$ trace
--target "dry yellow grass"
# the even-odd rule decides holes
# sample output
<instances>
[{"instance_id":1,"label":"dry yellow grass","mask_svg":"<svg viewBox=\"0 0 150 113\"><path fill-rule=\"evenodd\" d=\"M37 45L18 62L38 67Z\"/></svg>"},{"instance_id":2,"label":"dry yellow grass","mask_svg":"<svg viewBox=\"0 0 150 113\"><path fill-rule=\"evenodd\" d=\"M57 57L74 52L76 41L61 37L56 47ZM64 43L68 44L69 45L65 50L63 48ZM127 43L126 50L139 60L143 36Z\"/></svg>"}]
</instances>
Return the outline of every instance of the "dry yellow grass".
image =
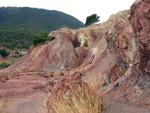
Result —
<instances>
[{"instance_id":1,"label":"dry yellow grass","mask_svg":"<svg viewBox=\"0 0 150 113\"><path fill-rule=\"evenodd\" d=\"M100 88L104 87L107 83L103 80L95 79L91 78L93 79L89 79L88 83L90 88L94 91L96 92L100 90Z\"/></svg>"},{"instance_id":2,"label":"dry yellow grass","mask_svg":"<svg viewBox=\"0 0 150 113\"><path fill-rule=\"evenodd\" d=\"M90 88L85 87L81 87L79 88L72 88L66 92L65 93L62 91L58 93L60 94L50 99L51 103L50 101L51 105L51 109L52 108L54 113L102 113L102 112L104 108L104 101L103 103L102 98L98 97L95 91Z\"/></svg>"},{"instance_id":3,"label":"dry yellow grass","mask_svg":"<svg viewBox=\"0 0 150 113\"><path fill-rule=\"evenodd\" d=\"M0 102L0 113L7 113L8 105L5 100L6 99L1 99Z\"/></svg>"}]
</instances>

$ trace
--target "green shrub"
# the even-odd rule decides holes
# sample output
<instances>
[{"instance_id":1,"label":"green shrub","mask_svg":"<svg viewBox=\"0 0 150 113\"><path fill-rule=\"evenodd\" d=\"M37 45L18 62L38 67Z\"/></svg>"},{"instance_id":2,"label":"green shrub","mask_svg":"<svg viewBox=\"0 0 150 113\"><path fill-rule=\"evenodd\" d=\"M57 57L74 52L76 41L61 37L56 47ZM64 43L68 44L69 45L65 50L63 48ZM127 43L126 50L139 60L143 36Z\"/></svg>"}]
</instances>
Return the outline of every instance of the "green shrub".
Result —
<instances>
[{"instance_id":1,"label":"green shrub","mask_svg":"<svg viewBox=\"0 0 150 113\"><path fill-rule=\"evenodd\" d=\"M34 46L36 47L38 44L45 43L45 41L50 40L48 41L53 41L51 40L55 39L55 37L49 36L48 37L48 32L46 32L39 34L39 35L34 37L32 41Z\"/></svg>"},{"instance_id":2,"label":"green shrub","mask_svg":"<svg viewBox=\"0 0 150 113\"><path fill-rule=\"evenodd\" d=\"M15 54L19 54L19 52L17 51L15 51Z\"/></svg>"},{"instance_id":3,"label":"green shrub","mask_svg":"<svg viewBox=\"0 0 150 113\"><path fill-rule=\"evenodd\" d=\"M61 27L63 28L67 28L67 26L65 24Z\"/></svg>"},{"instance_id":4,"label":"green shrub","mask_svg":"<svg viewBox=\"0 0 150 113\"><path fill-rule=\"evenodd\" d=\"M100 21L99 18L100 17L96 14L93 14L91 15L86 18L86 22L85 25L88 26L92 24Z\"/></svg>"},{"instance_id":5,"label":"green shrub","mask_svg":"<svg viewBox=\"0 0 150 113\"><path fill-rule=\"evenodd\" d=\"M84 47L88 47L88 40L85 39L83 46L84 44Z\"/></svg>"},{"instance_id":6,"label":"green shrub","mask_svg":"<svg viewBox=\"0 0 150 113\"><path fill-rule=\"evenodd\" d=\"M56 38L52 36L48 36L47 40L51 41L55 39Z\"/></svg>"},{"instance_id":7,"label":"green shrub","mask_svg":"<svg viewBox=\"0 0 150 113\"><path fill-rule=\"evenodd\" d=\"M3 58L7 57L10 53L8 52L3 48L4 49L0 49L0 54Z\"/></svg>"},{"instance_id":8,"label":"green shrub","mask_svg":"<svg viewBox=\"0 0 150 113\"><path fill-rule=\"evenodd\" d=\"M10 63L2 62L4 63L0 63L0 69L9 67L11 64Z\"/></svg>"},{"instance_id":9,"label":"green shrub","mask_svg":"<svg viewBox=\"0 0 150 113\"><path fill-rule=\"evenodd\" d=\"M22 57L23 55L24 54L19 54L19 57Z\"/></svg>"},{"instance_id":10,"label":"green shrub","mask_svg":"<svg viewBox=\"0 0 150 113\"><path fill-rule=\"evenodd\" d=\"M35 36L32 41L34 46L35 46L36 48L37 44L44 43L45 42L45 38Z\"/></svg>"}]
</instances>

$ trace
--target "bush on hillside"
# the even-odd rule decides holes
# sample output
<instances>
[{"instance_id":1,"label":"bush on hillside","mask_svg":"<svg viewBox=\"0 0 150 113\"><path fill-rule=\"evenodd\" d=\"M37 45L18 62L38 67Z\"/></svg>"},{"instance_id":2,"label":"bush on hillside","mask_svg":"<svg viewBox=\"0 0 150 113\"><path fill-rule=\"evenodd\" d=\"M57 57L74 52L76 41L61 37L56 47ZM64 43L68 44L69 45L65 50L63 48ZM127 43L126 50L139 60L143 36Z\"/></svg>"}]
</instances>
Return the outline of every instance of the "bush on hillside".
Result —
<instances>
[{"instance_id":1,"label":"bush on hillside","mask_svg":"<svg viewBox=\"0 0 150 113\"><path fill-rule=\"evenodd\" d=\"M10 53L8 52L3 48L4 49L0 49L0 54L3 58L7 57Z\"/></svg>"},{"instance_id":2,"label":"bush on hillside","mask_svg":"<svg viewBox=\"0 0 150 113\"><path fill-rule=\"evenodd\" d=\"M83 46L84 44L84 47L88 47L88 40L85 39Z\"/></svg>"},{"instance_id":3,"label":"bush on hillside","mask_svg":"<svg viewBox=\"0 0 150 113\"><path fill-rule=\"evenodd\" d=\"M22 57L23 55L24 54L19 54L19 57Z\"/></svg>"},{"instance_id":4,"label":"bush on hillside","mask_svg":"<svg viewBox=\"0 0 150 113\"><path fill-rule=\"evenodd\" d=\"M17 51L15 51L15 54L19 54L19 52Z\"/></svg>"},{"instance_id":5,"label":"bush on hillside","mask_svg":"<svg viewBox=\"0 0 150 113\"><path fill-rule=\"evenodd\" d=\"M61 27L63 28L67 28L67 26L65 24Z\"/></svg>"},{"instance_id":6,"label":"bush on hillside","mask_svg":"<svg viewBox=\"0 0 150 113\"><path fill-rule=\"evenodd\" d=\"M11 64L10 63L2 62L4 63L0 63L0 69L9 67Z\"/></svg>"},{"instance_id":7,"label":"bush on hillside","mask_svg":"<svg viewBox=\"0 0 150 113\"><path fill-rule=\"evenodd\" d=\"M48 32L44 32L40 34L39 35L34 37L32 41L34 46L36 47L38 44L45 43L45 41L50 40L48 41L53 41L51 40L55 39L55 37L49 36L48 37Z\"/></svg>"}]
</instances>

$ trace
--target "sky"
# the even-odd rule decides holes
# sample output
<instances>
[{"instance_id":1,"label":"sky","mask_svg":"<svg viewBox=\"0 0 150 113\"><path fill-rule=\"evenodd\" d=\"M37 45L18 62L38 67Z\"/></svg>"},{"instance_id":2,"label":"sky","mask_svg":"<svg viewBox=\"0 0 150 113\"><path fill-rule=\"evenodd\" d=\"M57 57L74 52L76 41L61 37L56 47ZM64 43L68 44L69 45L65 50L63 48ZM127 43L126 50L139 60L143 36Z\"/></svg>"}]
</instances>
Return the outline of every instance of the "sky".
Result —
<instances>
[{"instance_id":1,"label":"sky","mask_svg":"<svg viewBox=\"0 0 150 113\"><path fill-rule=\"evenodd\" d=\"M116 13L119 11L130 9L130 7L133 3L136 0L0 0L0 7L14 6L21 7L26 7L39 8L51 10L56 10L61 11L68 14L73 16L75 17L84 23L85 23L86 19L86 17L91 15L94 14L98 14L96 15L100 16L100 22L105 22L111 15Z\"/></svg>"}]
</instances>

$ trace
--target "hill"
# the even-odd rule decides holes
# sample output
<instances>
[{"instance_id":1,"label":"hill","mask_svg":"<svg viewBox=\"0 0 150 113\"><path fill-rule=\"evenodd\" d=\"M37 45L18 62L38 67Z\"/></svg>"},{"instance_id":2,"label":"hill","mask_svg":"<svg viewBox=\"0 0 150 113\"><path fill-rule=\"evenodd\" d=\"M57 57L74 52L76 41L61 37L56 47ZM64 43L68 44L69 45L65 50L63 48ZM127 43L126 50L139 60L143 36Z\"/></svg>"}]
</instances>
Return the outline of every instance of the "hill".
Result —
<instances>
[{"instance_id":1,"label":"hill","mask_svg":"<svg viewBox=\"0 0 150 113\"><path fill-rule=\"evenodd\" d=\"M42 32L49 32L60 28L65 24L67 27L72 28L77 28L82 27L85 25L83 23L74 17L65 13L53 10L49 10L33 8L23 7L24 8L18 7L1 7L0 10L0 46L6 47L12 49L13 49L16 47L19 49L24 48L28 48L30 44L31 46L32 39L34 36Z\"/></svg>"}]
</instances>

